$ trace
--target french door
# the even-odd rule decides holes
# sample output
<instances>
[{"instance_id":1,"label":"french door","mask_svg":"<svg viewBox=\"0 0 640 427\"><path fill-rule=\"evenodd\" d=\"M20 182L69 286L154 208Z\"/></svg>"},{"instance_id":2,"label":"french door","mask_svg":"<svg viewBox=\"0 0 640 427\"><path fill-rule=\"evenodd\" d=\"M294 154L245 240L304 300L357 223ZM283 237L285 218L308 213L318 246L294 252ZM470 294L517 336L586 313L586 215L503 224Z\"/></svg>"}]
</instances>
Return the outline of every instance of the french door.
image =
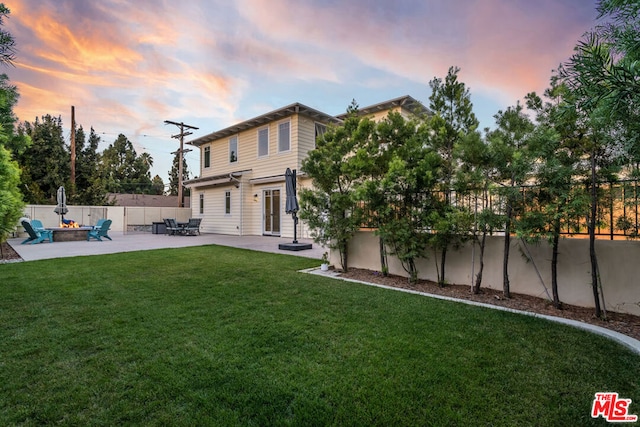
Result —
<instances>
[{"instance_id":1,"label":"french door","mask_svg":"<svg viewBox=\"0 0 640 427\"><path fill-rule=\"evenodd\" d=\"M280 189L267 189L263 191L263 234L266 235L280 236L281 208L280 204L281 204Z\"/></svg>"}]
</instances>

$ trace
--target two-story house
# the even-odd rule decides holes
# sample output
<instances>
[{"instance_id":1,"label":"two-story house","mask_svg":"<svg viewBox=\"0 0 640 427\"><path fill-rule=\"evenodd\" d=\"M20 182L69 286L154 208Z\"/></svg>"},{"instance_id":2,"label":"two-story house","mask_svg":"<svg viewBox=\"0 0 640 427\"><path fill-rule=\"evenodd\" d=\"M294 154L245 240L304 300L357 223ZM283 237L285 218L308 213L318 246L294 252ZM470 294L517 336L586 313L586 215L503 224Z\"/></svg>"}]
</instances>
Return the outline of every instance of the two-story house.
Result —
<instances>
[{"instance_id":1,"label":"two-story house","mask_svg":"<svg viewBox=\"0 0 640 427\"><path fill-rule=\"evenodd\" d=\"M285 172L287 168L298 170L298 189L310 186L312 182L300 172L301 165L308 152L314 149L317 136L322 134L329 124L340 125L344 116L332 116L298 103L296 103L236 124L188 142L200 149L200 176L183 184L191 190L191 202L192 216L202 218L201 228L202 232L238 235L267 235L293 237L293 221L289 215L285 215ZM418 108L424 111L422 104L408 96L359 109L359 114L369 116L377 120L384 118L391 111L398 111L405 115ZM299 221L298 237L309 237L309 231L304 223Z\"/></svg>"}]
</instances>

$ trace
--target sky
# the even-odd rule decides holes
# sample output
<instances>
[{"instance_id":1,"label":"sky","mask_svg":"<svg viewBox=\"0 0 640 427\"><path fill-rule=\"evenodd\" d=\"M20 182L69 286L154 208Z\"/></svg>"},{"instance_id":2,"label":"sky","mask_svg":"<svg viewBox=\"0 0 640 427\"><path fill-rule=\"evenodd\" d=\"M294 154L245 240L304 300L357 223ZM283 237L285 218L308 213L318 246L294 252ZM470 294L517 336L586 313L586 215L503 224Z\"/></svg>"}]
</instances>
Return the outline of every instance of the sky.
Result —
<instances>
[{"instance_id":1,"label":"sky","mask_svg":"<svg viewBox=\"0 0 640 427\"><path fill-rule=\"evenodd\" d=\"M68 142L71 124L71 106L75 106L75 121L88 132L92 127L101 138L103 150L122 133L132 142L138 153L148 152L154 160L152 177L158 174L166 183L174 154L179 147L177 127L163 123L168 120L197 127L185 142L296 102L332 115L343 114L352 100L364 107L408 94L428 106L431 80L445 77L450 66L460 67L459 79L468 87L481 128L494 127L493 115L523 99L528 92L544 93L554 69L569 58L582 35L597 24L596 0L184 0L180 2L165 0L8 0L4 2L11 12L3 27L14 36L18 49L15 66L3 69L21 95L14 111L20 121L31 121L48 114L62 118ZM199 175L199 151L184 154L192 177Z\"/></svg>"}]
</instances>

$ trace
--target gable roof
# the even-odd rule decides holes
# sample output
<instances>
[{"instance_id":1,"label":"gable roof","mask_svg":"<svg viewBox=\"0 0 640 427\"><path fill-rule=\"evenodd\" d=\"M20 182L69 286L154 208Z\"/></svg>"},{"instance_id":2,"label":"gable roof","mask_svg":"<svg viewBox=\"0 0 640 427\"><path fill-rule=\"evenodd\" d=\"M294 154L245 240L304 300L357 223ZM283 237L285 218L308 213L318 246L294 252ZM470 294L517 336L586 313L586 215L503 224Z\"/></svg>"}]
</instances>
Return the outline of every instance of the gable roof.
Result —
<instances>
[{"instance_id":1,"label":"gable roof","mask_svg":"<svg viewBox=\"0 0 640 427\"><path fill-rule=\"evenodd\" d=\"M358 109L357 115L360 116L368 115L377 113L381 111L389 110L394 108L401 107L409 111L417 113L425 113L429 114L430 110L427 108L419 101L410 96L407 95L369 106ZM348 113L345 113L335 116L342 120L346 119Z\"/></svg>"},{"instance_id":2,"label":"gable roof","mask_svg":"<svg viewBox=\"0 0 640 427\"><path fill-rule=\"evenodd\" d=\"M195 139L185 143L198 146L223 138L234 135L238 133L249 129L258 127L271 122L296 114L304 115L318 121L339 124L342 120L299 103L295 103L284 107L259 116L233 125L223 129Z\"/></svg>"}]
</instances>

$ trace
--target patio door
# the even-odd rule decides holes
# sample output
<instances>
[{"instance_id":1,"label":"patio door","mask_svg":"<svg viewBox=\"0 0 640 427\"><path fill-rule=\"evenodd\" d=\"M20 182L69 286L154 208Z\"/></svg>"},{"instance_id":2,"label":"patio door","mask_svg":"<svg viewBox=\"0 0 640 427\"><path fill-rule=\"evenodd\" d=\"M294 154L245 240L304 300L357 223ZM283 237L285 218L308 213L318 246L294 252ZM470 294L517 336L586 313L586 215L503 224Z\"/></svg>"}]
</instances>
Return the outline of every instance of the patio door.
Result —
<instances>
[{"instance_id":1,"label":"patio door","mask_svg":"<svg viewBox=\"0 0 640 427\"><path fill-rule=\"evenodd\" d=\"M280 189L268 189L263 191L263 234L266 235L280 236L280 224L281 218L280 211L281 213L280 204Z\"/></svg>"}]
</instances>

